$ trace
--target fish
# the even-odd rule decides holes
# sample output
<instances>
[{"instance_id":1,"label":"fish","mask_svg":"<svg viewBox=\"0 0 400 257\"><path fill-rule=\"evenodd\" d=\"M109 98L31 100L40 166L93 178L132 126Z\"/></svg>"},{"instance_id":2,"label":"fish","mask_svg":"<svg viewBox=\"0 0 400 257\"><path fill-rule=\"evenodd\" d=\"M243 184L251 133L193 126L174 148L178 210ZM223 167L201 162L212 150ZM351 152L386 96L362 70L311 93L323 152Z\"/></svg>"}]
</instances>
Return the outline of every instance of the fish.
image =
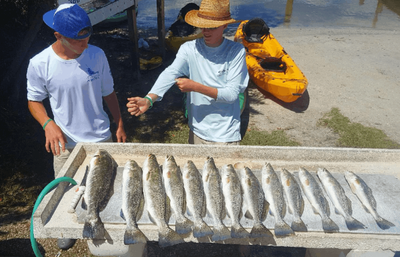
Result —
<instances>
[{"instance_id":1,"label":"fish","mask_svg":"<svg viewBox=\"0 0 400 257\"><path fill-rule=\"evenodd\" d=\"M323 193L321 188L315 179L305 168L301 167L299 173L300 183L304 193L309 201L315 214L317 214L321 216L323 230L330 233L339 231L339 228L335 222L329 217L330 213L329 204Z\"/></svg>"},{"instance_id":2,"label":"fish","mask_svg":"<svg viewBox=\"0 0 400 257\"><path fill-rule=\"evenodd\" d=\"M271 237L271 233L262 223L266 219L268 212L269 208L269 204L266 200L261 186L259 181L249 167L243 166L235 164L234 167L238 172L238 173L243 191L243 200L247 209L245 217L253 220L253 226L250 233L249 238Z\"/></svg>"},{"instance_id":3,"label":"fish","mask_svg":"<svg viewBox=\"0 0 400 257\"><path fill-rule=\"evenodd\" d=\"M376 207L377 209L377 204L372 192L368 185L357 175L353 172L349 171L345 171L345 178L350 187L352 191L358 198L362 204L363 207L366 212L371 214L380 228L384 230L388 229L396 225L387 220L381 217L377 212Z\"/></svg>"},{"instance_id":4,"label":"fish","mask_svg":"<svg viewBox=\"0 0 400 257\"><path fill-rule=\"evenodd\" d=\"M143 213L144 205L143 187L142 180L142 170L135 160L128 160L125 165L123 170L122 177L122 205L121 216L126 220L127 226L124 235L124 244L126 245L140 243L144 244L148 241L146 237L143 233L138 227L137 222L141 217Z\"/></svg>"},{"instance_id":5,"label":"fish","mask_svg":"<svg viewBox=\"0 0 400 257\"><path fill-rule=\"evenodd\" d=\"M239 178L234 168L231 164L223 166L220 170L221 171L222 189L225 201L227 213L231 220L231 238L246 238L249 236L249 232L244 229L240 223L240 219L242 210L243 194Z\"/></svg>"},{"instance_id":6,"label":"fish","mask_svg":"<svg viewBox=\"0 0 400 257\"><path fill-rule=\"evenodd\" d=\"M301 218L304 210L304 200L302 196L300 187L293 175L290 172L283 168L280 174L283 190L286 196L287 202L287 208L289 213L293 215L293 221L291 227L293 231L303 232L307 232L308 230Z\"/></svg>"},{"instance_id":7,"label":"fish","mask_svg":"<svg viewBox=\"0 0 400 257\"><path fill-rule=\"evenodd\" d=\"M157 225L159 233L159 238L158 242L160 247L164 247L176 245L184 242L180 235L169 227L167 223L170 217L170 212L169 205L162 179L162 175L160 169L156 156L153 154L149 154L144 162L142 169L143 169L143 191L148 213L152 222Z\"/></svg>"},{"instance_id":8,"label":"fish","mask_svg":"<svg viewBox=\"0 0 400 257\"><path fill-rule=\"evenodd\" d=\"M344 190L340 184L332 175L327 169L323 168L318 168L317 175L323 186L325 190L332 202L335 208L335 213L339 214L343 216L345 220L347 228L350 230L364 229L365 227L361 222L351 216L352 214L352 204L350 199L346 195Z\"/></svg>"},{"instance_id":9,"label":"fish","mask_svg":"<svg viewBox=\"0 0 400 257\"><path fill-rule=\"evenodd\" d=\"M261 183L264 193L266 199L269 203L269 210L271 214L275 219L275 223L274 232L276 237L282 237L295 234L291 228L283 219L286 213L286 203L283 194L283 189L278 177L276 173L270 163L265 163L261 170L262 180L261 178L262 183Z\"/></svg>"},{"instance_id":10,"label":"fish","mask_svg":"<svg viewBox=\"0 0 400 257\"><path fill-rule=\"evenodd\" d=\"M165 159L162 170L163 174L163 180L167 196L169 197L170 201L170 206L173 211L176 222L175 223L175 231L179 234L186 234L192 231L193 222L183 215L186 211L186 205L185 192L182 178L182 174L180 169L172 155L168 155Z\"/></svg>"},{"instance_id":11,"label":"fish","mask_svg":"<svg viewBox=\"0 0 400 257\"><path fill-rule=\"evenodd\" d=\"M84 195L83 206L87 211L84 223L83 238L98 239L104 239L106 232L103 223L99 215L102 210L106 207L110 198L113 193L113 189L116 172L118 165L110 154L105 149L98 149L90 161L89 166L89 170Z\"/></svg>"},{"instance_id":12,"label":"fish","mask_svg":"<svg viewBox=\"0 0 400 257\"><path fill-rule=\"evenodd\" d=\"M210 240L216 241L220 241L225 240L231 237L231 234L228 228L224 225L222 221L226 216L226 210L225 205L224 198L221 187L221 178L218 170L212 157L207 157L203 167L203 173L202 178L205 195L206 197L207 209L213 219L214 223L213 228L213 234Z\"/></svg>"},{"instance_id":13,"label":"fish","mask_svg":"<svg viewBox=\"0 0 400 257\"><path fill-rule=\"evenodd\" d=\"M193 218L193 236L196 238L200 238L213 235L213 232L209 226L205 223L203 219L206 215L206 198L204 193L201 175L194 163L189 159L185 164L182 171L182 175L185 192L186 197L187 207Z\"/></svg>"}]
</instances>

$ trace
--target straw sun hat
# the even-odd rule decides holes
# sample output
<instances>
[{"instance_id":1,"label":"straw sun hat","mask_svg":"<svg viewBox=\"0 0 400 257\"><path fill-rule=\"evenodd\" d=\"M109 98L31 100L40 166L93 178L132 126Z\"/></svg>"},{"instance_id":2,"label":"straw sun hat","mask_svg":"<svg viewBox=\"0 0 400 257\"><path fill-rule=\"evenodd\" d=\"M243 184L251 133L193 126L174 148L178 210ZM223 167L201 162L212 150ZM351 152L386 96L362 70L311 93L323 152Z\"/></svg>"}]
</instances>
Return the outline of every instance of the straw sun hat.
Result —
<instances>
[{"instance_id":1,"label":"straw sun hat","mask_svg":"<svg viewBox=\"0 0 400 257\"><path fill-rule=\"evenodd\" d=\"M203 0L200 5L200 10L193 10L187 13L185 17L185 21L189 24L196 27L201 28L212 28L221 26L227 24L238 22L231 18L230 9L230 4L229 0Z\"/></svg>"}]
</instances>

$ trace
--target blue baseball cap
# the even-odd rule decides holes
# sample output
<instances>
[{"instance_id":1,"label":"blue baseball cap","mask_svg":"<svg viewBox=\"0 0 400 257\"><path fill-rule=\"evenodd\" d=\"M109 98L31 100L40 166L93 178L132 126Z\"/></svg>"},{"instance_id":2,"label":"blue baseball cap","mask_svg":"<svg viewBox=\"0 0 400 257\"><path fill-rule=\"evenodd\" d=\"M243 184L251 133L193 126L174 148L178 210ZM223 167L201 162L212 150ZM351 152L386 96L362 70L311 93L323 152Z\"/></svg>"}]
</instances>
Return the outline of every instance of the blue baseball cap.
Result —
<instances>
[{"instance_id":1,"label":"blue baseball cap","mask_svg":"<svg viewBox=\"0 0 400 257\"><path fill-rule=\"evenodd\" d=\"M69 38L74 39L82 39L87 37L91 35L92 31L92 26L89 18L85 10L82 9L79 5L75 4L61 4L58 8L47 12L43 16L43 21L51 28L62 35ZM90 32L83 35L79 35L79 32L87 27Z\"/></svg>"}]
</instances>

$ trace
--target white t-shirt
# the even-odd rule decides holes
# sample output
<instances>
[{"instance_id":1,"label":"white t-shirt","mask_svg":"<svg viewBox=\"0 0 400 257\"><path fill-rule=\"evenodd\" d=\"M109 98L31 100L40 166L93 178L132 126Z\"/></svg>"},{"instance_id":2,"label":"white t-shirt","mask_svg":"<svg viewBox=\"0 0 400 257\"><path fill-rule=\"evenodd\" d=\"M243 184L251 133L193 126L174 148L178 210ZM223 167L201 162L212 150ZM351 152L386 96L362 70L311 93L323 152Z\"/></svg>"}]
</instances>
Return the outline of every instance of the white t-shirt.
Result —
<instances>
[{"instance_id":1,"label":"white t-shirt","mask_svg":"<svg viewBox=\"0 0 400 257\"><path fill-rule=\"evenodd\" d=\"M103 97L109 95L114 91L113 86L113 81L108 62L103 50L90 44L77 59L67 60L62 59L56 54L51 46L45 49L30 60L27 72L27 96L28 100L37 101L42 101L48 97L54 117L54 120L67 137L68 142L67 147L71 148L75 146L77 142L98 142L107 140L111 137L110 126L110 121L107 114L103 108Z\"/></svg>"},{"instance_id":2,"label":"white t-shirt","mask_svg":"<svg viewBox=\"0 0 400 257\"><path fill-rule=\"evenodd\" d=\"M225 39L219 47L208 47L202 38L196 40L185 43L181 46L173 63L160 75L155 84L149 93L157 94L160 101L163 96L174 83L176 78L182 76L187 76L191 79L204 85L216 88L218 89L217 100L200 93L193 92L187 93L188 124L190 128L196 135L205 140L216 142L232 142L241 140L240 127L240 105L239 94L244 92L248 84L249 77L246 64L246 56L244 47L241 44Z\"/></svg>"}]
</instances>

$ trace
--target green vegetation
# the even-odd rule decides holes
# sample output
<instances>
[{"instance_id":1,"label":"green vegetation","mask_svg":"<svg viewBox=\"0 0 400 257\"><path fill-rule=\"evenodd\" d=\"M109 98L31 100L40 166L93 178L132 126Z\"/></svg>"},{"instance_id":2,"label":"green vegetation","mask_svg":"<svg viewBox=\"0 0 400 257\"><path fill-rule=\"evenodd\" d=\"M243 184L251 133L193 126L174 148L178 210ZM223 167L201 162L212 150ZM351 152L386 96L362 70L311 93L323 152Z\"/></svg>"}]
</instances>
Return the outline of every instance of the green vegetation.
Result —
<instances>
[{"instance_id":1,"label":"green vegetation","mask_svg":"<svg viewBox=\"0 0 400 257\"><path fill-rule=\"evenodd\" d=\"M359 123L354 123L350 122L349 118L343 116L338 108L332 108L330 112L325 114L319 121L318 125L322 126L326 126L332 129L336 133L340 136L336 146L343 147L368 148L379 148L396 149L400 148L400 144L390 140L384 132L376 128L366 127Z\"/></svg>"},{"instance_id":2,"label":"green vegetation","mask_svg":"<svg viewBox=\"0 0 400 257\"><path fill-rule=\"evenodd\" d=\"M263 146L267 145L272 146L297 146L301 145L298 142L290 140L286 134L285 131L281 130L272 131L271 133L264 131L248 130L244 138L241 142L241 145L254 145ZM168 136L166 139L165 143L173 143L184 144L188 143L188 137L189 129L187 125L182 125L180 129L167 132Z\"/></svg>"}]
</instances>

